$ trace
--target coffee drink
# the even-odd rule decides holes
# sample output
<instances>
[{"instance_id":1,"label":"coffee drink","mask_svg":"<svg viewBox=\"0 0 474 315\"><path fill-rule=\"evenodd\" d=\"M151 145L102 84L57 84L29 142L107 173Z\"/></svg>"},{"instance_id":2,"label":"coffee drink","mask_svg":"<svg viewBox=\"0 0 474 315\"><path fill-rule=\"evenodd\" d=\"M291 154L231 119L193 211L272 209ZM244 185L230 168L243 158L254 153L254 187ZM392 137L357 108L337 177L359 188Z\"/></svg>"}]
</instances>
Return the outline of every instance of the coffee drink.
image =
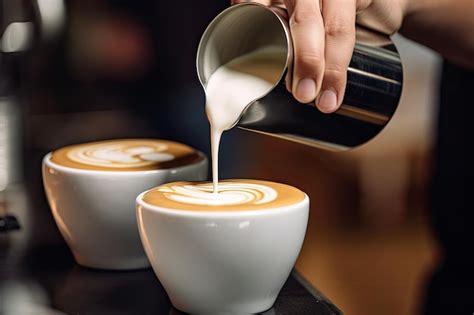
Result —
<instances>
[{"instance_id":1,"label":"coffee drink","mask_svg":"<svg viewBox=\"0 0 474 315\"><path fill-rule=\"evenodd\" d=\"M219 193L213 193L213 184L209 182L176 182L162 185L141 194L136 199L138 227L145 251L154 270L174 306L184 312L194 314L253 314L268 310L273 304L292 269L303 243L309 214L309 197L301 191L291 186L260 180L230 179L219 182Z\"/></svg>"},{"instance_id":2,"label":"coffee drink","mask_svg":"<svg viewBox=\"0 0 474 315\"><path fill-rule=\"evenodd\" d=\"M119 139L74 145L62 148L46 155L43 160L43 180L48 201L54 218L60 231L78 263L84 266L105 269L134 269L148 267L149 263L142 246L136 222L135 199L142 192L170 181L201 181L207 179L207 160L204 154L188 146L170 141L146 139Z\"/></svg>"},{"instance_id":3,"label":"coffee drink","mask_svg":"<svg viewBox=\"0 0 474 315\"><path fill-rule=\"evenodd\" d=\"M286 51L280 47L265 47L258 50L232 60L226 64L220 67L212 74L206 87L206 111L211 127L212 168L213 178L214 192L218 193L218 157L219 145L222 133L235 125L245 109L252 101L261 97L270 92L274 85L280 81L287 58Z\"/></svg>"},{"instance_id":4,"label":"coffee drink","mask_svg":"<svg viewBox=\"0 0 474 315\"><path fill-rule=\"evenodd\" d=\"M213 194L213 187L212 183L204 182L199 183L195 182L177 182L164 184L145 193L142 200L149 205L176 210L203 211L246 211L279 208L288 206L299 203L305 199L305 194L300 190L289 185L261 180L233 179L231 180L224 180L219 182L219 194Z\"/></svg>"},{"instance_id":5,"label":"coffee drink","mask_svg":"<svg viewBox=\"0 0 474 315\"><path fill-rule=\"evenodd\" d=\"M170 141L163 140L143 139L121 139L117 140L109 140L73 145L64 147L53 152L51 158L52 162L59 165L78 169L108 171L141 171L173 168L187 165L195 163L205 159L196 150L186 145Z\"/></svg>"}]
</instances>

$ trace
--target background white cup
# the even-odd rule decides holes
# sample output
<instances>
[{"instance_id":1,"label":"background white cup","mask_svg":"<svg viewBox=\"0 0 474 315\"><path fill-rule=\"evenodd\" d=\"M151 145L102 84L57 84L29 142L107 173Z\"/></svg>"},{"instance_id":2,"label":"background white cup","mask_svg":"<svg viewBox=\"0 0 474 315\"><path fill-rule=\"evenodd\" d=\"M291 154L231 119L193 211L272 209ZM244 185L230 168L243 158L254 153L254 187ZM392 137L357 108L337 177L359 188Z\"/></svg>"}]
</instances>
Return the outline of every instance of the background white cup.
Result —
<instances>
[{"instance_id":1,"label":"background white cup","mask_svg":"<svg viewBox=\"0 0 474 315\"><path fill-rule=\"evenodd\" d=\"M155 272L174 306L184 312L203 314L245 314L262 312L270 308L274 303L279 292L290 274L301 248L307 227L309 208L309 199L306 195L303 201L285 207L260 210L225 212L209 212L174 210L151 205L143 202L143 193L137 197L137 219L141 238L147 255Z\"/></svg>"},{"instance_id":2,"label":"background white cup","mask_svg":"<svg viewBox=\"0 0 474 315\"><path fill-rule=\"evenodd\" d=\"M149 263L142 246L138 232L135 211L135 200L138 194L157 185L172 181L185 180L205 180L207 176L207 158L201 153L202 159L196 163L174 168L140 171L101 171L80 169L61 166L51 161L51 152L43 158L43 180L47 198L55 220L60 231L70 248L77 262L81 265L89 267L105 269L134 269L148 267Z\"/></svg>"}]
</instances>

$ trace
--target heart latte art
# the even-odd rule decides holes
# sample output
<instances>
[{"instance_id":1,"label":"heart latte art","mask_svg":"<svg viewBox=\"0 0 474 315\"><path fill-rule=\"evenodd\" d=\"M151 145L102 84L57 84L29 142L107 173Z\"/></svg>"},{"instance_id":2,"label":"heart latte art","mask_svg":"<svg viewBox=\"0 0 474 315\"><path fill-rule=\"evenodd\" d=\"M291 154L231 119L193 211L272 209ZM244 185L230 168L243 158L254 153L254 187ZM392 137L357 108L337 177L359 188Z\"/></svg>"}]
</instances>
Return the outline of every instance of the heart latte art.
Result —
<instances>
[{"instance_id":1,"label":"heart latte art","mask_svg":"<svg viewBox=\"0 0 474 315\"><path fill-rule=\"evenodd\" d=\"M51 161L60 165L74 168L94 170L127 171L150 170L177 167L194 163L203 159L194 149L182 144L169 141L146 139L127 139L125 140L114 140L95 142L69 146L65 147L53 152Z\"/></svg>"},{"instance_id":2,"label":"heart latte art","mask_svg":"<svg viewBox=\"0 0 474 315\"><path fill-rule=\"evenodd\" d=\"M298 189L288 185L268 181L254 180L235 179L233 180L224 180L219 182L219 193L213 193L213 184L208 182L201 183L185 182L176 182L163 185L153 189L144 194L143 201L151 205L169 209L186 210L215 211L225 211L254 210L276 208L287 206L300 202L305 199L305 194Z\"/></svg>"}]
</instances>

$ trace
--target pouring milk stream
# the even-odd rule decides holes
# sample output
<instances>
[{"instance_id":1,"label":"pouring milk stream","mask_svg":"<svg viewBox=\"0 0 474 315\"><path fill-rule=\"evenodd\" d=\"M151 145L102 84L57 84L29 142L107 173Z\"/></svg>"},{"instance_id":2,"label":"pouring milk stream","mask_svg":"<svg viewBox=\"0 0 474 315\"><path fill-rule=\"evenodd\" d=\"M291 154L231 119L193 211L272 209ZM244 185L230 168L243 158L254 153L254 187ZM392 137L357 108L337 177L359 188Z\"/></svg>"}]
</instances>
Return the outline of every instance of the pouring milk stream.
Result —
<instances>
[{"instance_id":1,"label":"pouring milk stream","mask_svg":"<svg viewBox=\"0 0 474 315\"><path fill-rule=\"evenodd\" d=\"M206 88L206 111L210 123L211 133L211 151L212 159L213 191L215 195L219 192L218 183L218 157L220 140L223 132L231 128L236 124L245 108L253 101L265 95L271 90L275 83L279 81L287 58L287 54L286 50L280 47L272 46L267 46L234 59L219 67L211 76Z\"/></svg>"}]
</instances>

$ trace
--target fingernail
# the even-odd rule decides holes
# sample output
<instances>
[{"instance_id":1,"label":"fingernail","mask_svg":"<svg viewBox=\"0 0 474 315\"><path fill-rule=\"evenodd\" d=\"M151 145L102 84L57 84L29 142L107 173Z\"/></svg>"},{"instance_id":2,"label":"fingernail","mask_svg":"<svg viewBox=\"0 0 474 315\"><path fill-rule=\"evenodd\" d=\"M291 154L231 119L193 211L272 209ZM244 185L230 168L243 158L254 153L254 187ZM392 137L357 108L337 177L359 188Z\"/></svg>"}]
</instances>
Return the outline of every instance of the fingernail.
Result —
<instances>
[{"instance_id":1,"label":"fingernail","mask_svg":"<svg viewBox=\"0 0 474 315\"><path fill-rule=\"evenodd\" d=\"M309 103L313 101L315 99L316 95L316 84L314 80L309 78L306 78L299 81L295 92L295 96L297 100L303 103Z\"/></svg>"},{"instance_id":2,"label":"fingernail","mask_svg":"<svg viewBox=\"0 0 474 315\"><path fill-rule=\"evenodd\" d=\"M317 106L321 111L326 113L330 113L335 111L337 107L337 97L336 93L332 90L325 90L321 95L318 102Z\"/></svg>"}]
</instances>

